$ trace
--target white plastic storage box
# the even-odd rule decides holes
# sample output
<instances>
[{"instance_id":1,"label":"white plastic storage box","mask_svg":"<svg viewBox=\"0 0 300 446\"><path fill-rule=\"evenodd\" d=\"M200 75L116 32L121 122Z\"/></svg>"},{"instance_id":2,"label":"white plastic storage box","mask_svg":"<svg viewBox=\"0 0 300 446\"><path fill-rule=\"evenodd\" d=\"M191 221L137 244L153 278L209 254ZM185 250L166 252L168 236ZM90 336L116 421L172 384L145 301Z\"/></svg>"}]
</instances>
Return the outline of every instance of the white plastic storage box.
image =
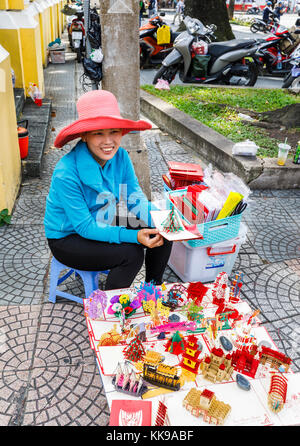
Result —
<instances>
[{"instance_id":1,"label":"white plastic storage box","mask_svg":"<svg viewBox=\"0 0 300 446\"><path fill-rule=\"evenodd\" d=\"M65 50L64 48L62 49L55 49L51 50L50 48L50 57L51 63L56 64L64 64L65 62Z\"/></svg>"},{"instance_id":2,"label":"white plastic storage box","mask_svg":"<svg viewBox=\"0 0 300 446\"><path fill-rule=\"evenodd\" d=\"M186 242L173 242L172 249L168 264L169 266L183 282L189 282L200 281L203 283L214 281L219 273L225 271L229 276L231 273L240 248L246 239L247 227L243 222L240 226L239 235L235 238L208 246L192 247Z\"/></svg>"}]
</instances>

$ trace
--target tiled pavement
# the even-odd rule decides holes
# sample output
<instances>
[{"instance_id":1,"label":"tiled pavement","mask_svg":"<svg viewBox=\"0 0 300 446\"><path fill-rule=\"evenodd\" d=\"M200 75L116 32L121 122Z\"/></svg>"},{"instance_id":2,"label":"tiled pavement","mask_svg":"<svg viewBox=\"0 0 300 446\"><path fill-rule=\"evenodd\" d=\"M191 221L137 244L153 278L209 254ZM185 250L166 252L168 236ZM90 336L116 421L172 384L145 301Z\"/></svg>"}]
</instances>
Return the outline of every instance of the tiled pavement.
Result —
<instances>
[{"instance_id":1,"label":"tiled pavement","mask_svg":"<svg viewBox=\"0 0 300 446\"><path fill-rule=\"evenodd\" d=\"M45 153L42 178L27 180L23 185L13 213L12 225L0 229L0 354L0 425L107 425L109 418L108 410L95 360L89 344L85 321L81 306L58 298L56 306L48 302L49 273L50 253L45 239L43 227L43 215L53 167L62 155L70 149L59 150L52 148L54 137L61 128L75 119L75 101L82 91L79 81L80 68L69 55L66 65L49 65L45 72L46 92L57 115L52 118L52 130ZM233 270L244 272L243 298L247 300L252 308L260 308L263 322L280 349L294 360L293 369L300 371L300 190L287 191L253 191L251 207L244 219L249 229L247 242L242 246ZM155 128L143 134L148 151L151 174L151 184L154 198L162 192L161 175L167 171L166 162L172 159L183 161L198 161L189 148ZM80 279L69 279L61 288L83 296L83 289ZM180 281L168 267L164 278L166 282ZM144 280L143 270L137 275L136 282Z\"/></svg>"}]
</instances>

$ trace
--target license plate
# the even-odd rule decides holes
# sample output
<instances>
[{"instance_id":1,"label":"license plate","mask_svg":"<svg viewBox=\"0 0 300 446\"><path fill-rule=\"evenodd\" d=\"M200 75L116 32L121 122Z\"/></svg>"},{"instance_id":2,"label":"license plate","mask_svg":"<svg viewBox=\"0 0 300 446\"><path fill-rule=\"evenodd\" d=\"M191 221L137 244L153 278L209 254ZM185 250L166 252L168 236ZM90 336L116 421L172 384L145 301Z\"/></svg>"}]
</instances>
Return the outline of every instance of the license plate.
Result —
<instances>
[{"instance_id":1,"label":"license plate","mask_svg":"<svg viewBox=\"0 0 300 446\"><path fill-rule=\"evenodd\" d=\"M74 31L72 33L72 39L77 39L81 40L82 38L82 32L78 32Z\"/></svg>"}]
</instances>

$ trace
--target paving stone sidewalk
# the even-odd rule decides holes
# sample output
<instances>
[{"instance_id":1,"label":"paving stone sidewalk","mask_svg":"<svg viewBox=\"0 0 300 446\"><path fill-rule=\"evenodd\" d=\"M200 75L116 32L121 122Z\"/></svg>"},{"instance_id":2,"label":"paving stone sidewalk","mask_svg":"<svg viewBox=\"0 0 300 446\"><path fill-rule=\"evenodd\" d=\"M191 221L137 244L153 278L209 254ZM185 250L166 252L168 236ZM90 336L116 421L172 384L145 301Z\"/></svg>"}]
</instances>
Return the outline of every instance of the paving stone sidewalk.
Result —
<instances>
[{"instance_id":1,"label":"paving stone sidewalk","mask_svg":"<svg viewBox=\"0 0 300 446\"><path fill-rule=\"evenodd\" d=\"M93 352L90 348L82 307L78 304L58 298L55 306L48 301L50 253L44 234L43 221L46 198L55 164L72 146L59 150L52 147L55 136L61 128L76 119L75 102L82 92L80 81L81 66L74 61L72 54L67 54L66 65L49 65L45 71L46 94L52 101L52 107L56 114L52 119L52 130L45 150L43 171L41 179L27 179L23 185L13 213L12 225L0 228L0 354L0 426L47 425L108 425L109 412ZM260 308L262 321L279 348L293 359L293 370L300 371L299 345L300 340L300 190L278 191L253 191L251 207L244 219L248 227L247 241L241 248L233 270L244 272L243 298L248 301L252 308ZM148 150L153 198L157 197L163 190L161 175L167 172L167 161L175 159L179 161L199 161L190 148L170 137L155 127L144 133L144 139ZM79 278L66 280L61 289L83 296L83 287ZM163 278L167 282L181 281L168 267ZM136 278L136 284L145 279L143 268Z\"/></svg>"}]
</instances>

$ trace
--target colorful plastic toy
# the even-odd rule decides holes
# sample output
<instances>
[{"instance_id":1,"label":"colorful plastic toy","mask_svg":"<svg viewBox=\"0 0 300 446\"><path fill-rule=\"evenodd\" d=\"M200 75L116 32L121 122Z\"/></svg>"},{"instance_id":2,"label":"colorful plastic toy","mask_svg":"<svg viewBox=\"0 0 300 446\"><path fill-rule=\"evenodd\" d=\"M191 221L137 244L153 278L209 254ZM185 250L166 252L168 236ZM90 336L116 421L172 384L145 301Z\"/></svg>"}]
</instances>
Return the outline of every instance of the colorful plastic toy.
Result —
<instances>
[{"instance_id":1,"label":"colorful plastic toy","mask_svg":"<svg viewBox=\"0 0 300 446\"><path fill-rule=\"evenodd\" d=\"M225 380L226 381L230 380L234 369L232 365L231 356L230 354L225 355L221 348L213 348L210 355L211 356L207 355L200 364L200 368L205 379L209 380L214 383L218 381L220 382Z\"/></svg>"},{"instance_id":2,"label":"colorful plastic toy","mask_svg":"<svg viewBox=\"0 0 300 446\"><path fill-rule=\"evenodd\" d=\"M271 380L270 387L268 395L268 405L273 412L277 413L282 410L286 401L287 387L287 379L284 375L280 374L275 374L271 376Z\"/></svg>"},{"instance_id":3,"label":"colorful plastic toy","mask_svg":"<svg viewBox=\"0 0 300 446\"><path fill-rule=\"evenodd\" d=\"M103 319L104 317L104 311L107 305L107 301L108 299L107 295L104 291L97 289L99 290L96 290L91 294L87 300L86 307L86 313L89 318L94 320L99 319Z\"/></svg>"},{"instance_id":4,"label":"colorful plastic toy","mask_svg":"<svg viewBox=\"0 0 300 446\"><path fill-rule=\"evenodd\" d=\"M181 385L180 378L178 375L178 371L176 367L172 367L168 365L161 363L157 365L143 364L143 376L144 380L157 386L166 388L172 390L176 391L180 389Z\"/></svg>"},{"instance_id":5,"label":"colorful plastic toy","mask_svg":"<svg viewBox=\"0 0 300 446\"><path fill-rule=\"evenodd\" d=\"M98 343L98 347L103 346L111 346L118 345L120 341L122 336L121 335L117 330L117 325L115 324L112 329L108 332L103 334L100 339Z\"/></svg>"},{"instance_id":6,"label":"colorful plastic toy","mask_svg":"<svg viewBox=\"0 0 300 446\"><path fill-rule=\"evenodd\" d=\"M199 345L197 337L193 335L189 335L185 343L185 349L183 353L182 354L182 359L180 363L181 368L186 370L194 374L195 375L197 375L199 366L200 366L201 360L198 359L202 349L202 344L199 348Z\"/></svg>"},{"instance_id":7,"label":"colorful plastic toy","mask_svg":"<svg viewBox=\"0 0 300 446\"><path fill-rule=\"evenodd\" d=\"M119 318L123 316L124 314L125 319L133 315L136 311L141 305L141 304L138 299L130 297L129 294L120 294L122 295L117 295L113 296L110 300L111 305L109 307L107 311L108 314L114 315Z\"/></svg>"},{"instance_id":8,"label":"colorful plastic toy","mask_svg":"<svg viewBox=\"0 0 300 446\"><path fill-rule=\"evenodd\" d=\"M214 392L204 388L203 392L195 388L191 388L183 401L183 407L187 410L193 415L197 417L203 416L203 420L211 424L222 425L227 417L231 410L231 406L223 402L216 399Z\"/></svg>"},{"instance_id":9,"label":"colorful plastic toy","mask_svg":"<svg viewBox=\"0 0 300 446\"><path fill-rule=\"evenodd\" d=\"M141 376L138 379L133 369L130 372L126 364L122 367L119 363L117 369L112 379L112 383L116 390L135 397L141 397L148 389Z\"/></svg>"},{"instance_id":10,"label":"colorful plastic toy","mask_svg":"<svg viewBox=\"0 0 300 446\"><path fill-rule=\"evenodd\" d=\"M165 345L165 351L167 351L172 354L177 355L181 354L185 349L185 344L183 336L178 332L180 331L176 331Z\"/></svg>"},{"instance_id":11,"label":"colorful plastic toy","mask_svg":"<svg viewBox=\"0 0 300 446\"><path fill-rule=\"evenodd\" d=\"M182 306L186 303L187 299L187 288L182 284L174 284L169 290L167 294L167 297L162 300L163 305L169 307L173 312L178 306Z\"/></svg>"},{"instance_id":12,"label":"colorful plastic toy","mask_svg":"<svg viewBox=\"0 0 300 446\"><path fill-rule=\"evenodd\" d=\"M144 304L150 301L154 301L155 302L159 299L163 299L163 294L161 289L153 283L151 282L141 282L139 288L136 288L136 292L137 298L143 307L144 311L148 313L147 306Z\"/></svg>"},{"instance_id":13,"label":"colorful plastic toy","mask_svg":"<svg viewBox=\"0 0 300 446\"><path fill-rule=\"evenodd\" d=\"M204 285L200 282L192 282L194 283L190 283L187 289L188 294L187 298L192 300L195 304L196 306L200 306L202 302L203 298L209 289L209 288Z\"/></svg>"},{"instance_id":14,"label":"colorful plastic toy","mask_svg":"<svg viewBox=\"0 0 300 446\"><path fill-rule=\"evenodd\" d=\"M125 358L133 362L136 362L142 359L142 358L145 354L145 351L142 343L138 336L136 336L130 343L123 353L124 353Z\"/></svg>"},{"instance_id":15,"label":"colorful plastic toy","mask_svg":"<svg viewBox=\"0 0 300 446\"><path fill-rule=\"evenodd\" d=\"M184 230L178 217L176 213L175 212L174 206L172 206L172 208L169 214L166 219L162 222L161 227L162 225L162 230L167 233L176 233Z\"/></svg>"}]
</instances>

